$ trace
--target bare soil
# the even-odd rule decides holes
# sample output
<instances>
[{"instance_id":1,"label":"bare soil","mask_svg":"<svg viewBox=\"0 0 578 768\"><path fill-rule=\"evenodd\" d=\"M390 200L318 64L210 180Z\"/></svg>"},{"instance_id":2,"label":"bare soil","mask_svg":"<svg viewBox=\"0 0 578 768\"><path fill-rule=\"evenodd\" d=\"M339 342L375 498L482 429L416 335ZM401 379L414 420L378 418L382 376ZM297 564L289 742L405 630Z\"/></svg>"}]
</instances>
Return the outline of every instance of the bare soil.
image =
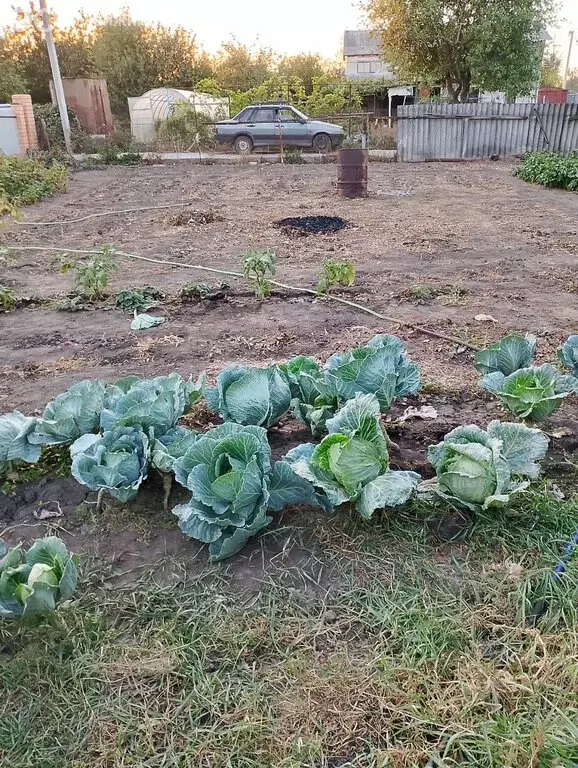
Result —
<instances>
[{"instance_id":1,"label":"bare soil","mask_svg":"<svg viewBox=\"0 0 578 768\"><path fill-rule=\"evenodd\" d=\"M356 285L341 294L388 315L483 346L512 330L537 333L541 358L550 360L563 338L578 331L578 195L527 184L513 177L511 163L370 165L369 198L349 201L336 195L333 165L156 166L76 172L67 192L26 209L22 222L7 222L0 232L0 243L89 249L109 244L135 254L183 263L182 268L121 259L109 291L152 284L167 296L153 313L166 315L167 323L150 331L131 332L129 316L114 309L112 300L80 313L57 312L49 302L74 290L72 274L61 275L53 252L21 251L17 262L1 268L0 283L12 286L17 296L37 302L0 316L0 413L16 408L32 414L77 380L94 377L110 380L134 373L147 377L177 370L188 377L206 369L212 374L232 362L270 363L303 353L321 358L366 341L377 332L394 332L407 342L411 356L422 367L425 391L411 403L433 404L441 414L435 422L409 422L394 434L402 449L398 466L428 473L425 448L459 423L485 423L501 415L498 406L477 388L471 352L460 345L438 340L396 324L382 323L354 309L299 294L278 294L260 303L242 282L186 268L186 263L239 271L239 256L247 251L273 249L278 257L278 279L301 287L314 288L323 259L349 260L358 268ZM76 500L73 480L57 480L24 490L0 506L0 523L17 524L11 535L25 534L20 525L35 523L30 510L47 496ZM318 215L341 216L349 226L332 235L289 236L272 224L282 217ZM220 282L223 278L232 286L223 298L193 304L180 301L176 295L186 281ZM193 548L165 517L147 540L158 556ZM66 220L108 210L178 202L188 206L94 218L67 225ZM289 422L271 435L274 452L308 439ZM578 432L576 402L564 405L547 426L551 429L563 427ZM74 523L78 543L87 536L87 549L93 550L96 527L65 513L60 524ZM133 517L123 526L122 545L128 551L143 534ZM577 450L573 436L556 440L552 462L560 466L563 449ZM117 551L119 533L107 529L104 550ZM143 505L159 509L154 489ZM55 226L35 226L26 222L63 222Z\"/></svg>"}]
</instances>

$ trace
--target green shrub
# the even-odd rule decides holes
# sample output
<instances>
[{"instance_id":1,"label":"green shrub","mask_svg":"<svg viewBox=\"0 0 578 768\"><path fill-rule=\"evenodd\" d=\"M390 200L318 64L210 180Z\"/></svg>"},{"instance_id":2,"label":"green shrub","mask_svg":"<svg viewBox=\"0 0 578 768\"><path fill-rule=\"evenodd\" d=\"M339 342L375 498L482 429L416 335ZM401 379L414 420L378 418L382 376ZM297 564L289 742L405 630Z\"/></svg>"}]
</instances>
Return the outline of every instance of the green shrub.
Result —
<instances>
[{"instance_id":1,"label":"green shrub","mask_svg":"<svg viewBox=\"0 0 578 768\"><path fill-rule=\"evenodd\" d=\"M58 106L51 104L33 104L33 110L40 146L44 150L52 153L66 150ZM84 143L86 135L73 109L67 108L68 115L71 131L71 140L74 151L80 152L84 151Z\"/></svg>"},{"instance_id":2,"label":"green shrub","mask_svg":"<svg viewBox=\"0 0 578 768\"><path fill-rule=\"evenodd\" d=\"M32 204L45 197L51 196L55 191L63 191L66 187L68 176L67 168L60 163L36 157L32 158L17 156L0 156L0 213L11 213L20 206Z\"/></svg>"},{"instance_id":3,"label":"green shrub","mask_svg":"<svg viewBox=\"0 0 578 768\"><path fill-rule=\"evenodd\" d=\"M540 184L545 186L565 189L578 192L578 152L573 152L568 157L552 152L536 152L527 154L524 158L523 164L515 170L515 175L523 180Z\"/></svg>"},{"instance_id":4,"label":"green shrub","mask_svg":"<svg viewBox=\"0 0 578 768\"><path fill-rule=\"evenodd\" d=\"M0 312L7 312L11 310L15 307L16 301L14 291L10 288L0 284Z\"/></svg>"}]
</instances>

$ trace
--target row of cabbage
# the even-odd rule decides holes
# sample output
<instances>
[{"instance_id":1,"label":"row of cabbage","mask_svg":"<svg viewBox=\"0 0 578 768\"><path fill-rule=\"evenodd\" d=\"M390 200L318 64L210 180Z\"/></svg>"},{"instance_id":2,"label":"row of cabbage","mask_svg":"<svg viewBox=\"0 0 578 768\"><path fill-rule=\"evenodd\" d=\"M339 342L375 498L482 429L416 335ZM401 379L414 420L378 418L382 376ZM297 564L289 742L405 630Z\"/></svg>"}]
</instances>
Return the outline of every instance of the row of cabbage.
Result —
<instances>
[{"instance_id":1,"label":"row of cabbage","mask_svg":"<svg viewBox=\"0 0 578 768\"><path fill-rule=\"evenodd\" d=\"M14 462L37 462L44 444L70 444L73 477L93 491L106 492L122 502L132 500L152 469L175 479L191 492L190 500L173 508L183 533L208 544L210 559L219 560L233 555L252 537L270 524L273 512L294 504L318 505L327 510L350 502L366 520L378 509L405 504L415 492L430 494L472 511L508 502L511 494L524 490L539 473L549 440L540 430L521 423L491 422L486 430L470 424L450 431L439 445L431 446L427 455L437 477L424 483L416 472L389 469L389 442L381 418L397 399L420 391L420 373L399 338L380 334L365 345L330 357L323 367L310 357L299 356L281 365L264 368L232 366L218 374L216 387L206 387L204 374L194 383L175 373L146 380L131 376L110 385L98 380L78 382L46 406L41 418L28 417L16 411L0 417L0 473L10 470ZM550 414L568 395L578 392L578 379L549 365L532 366L537 341L531 336L512 335L476 355L475 365L483 375L482 386L495 393L519 418L536 420ZM298 446L273 463L266 431L290 412L321 441ZM225 422L201 434L178 424L181 419L201 397ZM571 336L560 351L560 360L578 375L578 338Z\"/></svg>"}]
</instances>

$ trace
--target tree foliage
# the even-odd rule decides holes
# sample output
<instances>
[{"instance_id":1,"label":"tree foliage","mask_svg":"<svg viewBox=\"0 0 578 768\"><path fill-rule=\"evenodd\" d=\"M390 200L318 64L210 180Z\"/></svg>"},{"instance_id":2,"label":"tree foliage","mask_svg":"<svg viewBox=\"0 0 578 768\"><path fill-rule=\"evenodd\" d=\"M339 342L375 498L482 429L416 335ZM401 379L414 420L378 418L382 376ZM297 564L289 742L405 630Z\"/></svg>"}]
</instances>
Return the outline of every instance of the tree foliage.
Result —
<instances>
[{"instance_id":1,"label":"tree foliage","mask_svg":"<svg viewBox=\"0 0 578 768\"><path fill-rule=\"evenodd\" d=\"M367 10L370 21L380 33L385 58L397 68L402 78L427 84L443 83L453 101L467 101L471 87L492 91L505 91L509 98L532 90L537 79L541 52L541 31L549 16L548 0L368 0Z\"/></svg>"},{"instance_id":2,"label":"tree foliage","mask_svg":"<svg viewBox=\"0 0 578 768\"><path fill-rule=\"evenodd\" d=\"M244 91L258 86L274 73L274 61L273 52L269 49L252 50L248 47L234 40L223 44L214 64L214 74L223 89L233 91Z\"/></svg>"},{"instance_id":3,"label":"tree foliage","mask_svg":"<svg viewBox=\"0 0 578 768\"><path fill-rule=\"evenodd\" d=\"M543 56L540 80L540 85L544 87L559 87L562 83L562 79L560 70L562 62L561 57L553 50Z\"/></svg>"}]
</instances>

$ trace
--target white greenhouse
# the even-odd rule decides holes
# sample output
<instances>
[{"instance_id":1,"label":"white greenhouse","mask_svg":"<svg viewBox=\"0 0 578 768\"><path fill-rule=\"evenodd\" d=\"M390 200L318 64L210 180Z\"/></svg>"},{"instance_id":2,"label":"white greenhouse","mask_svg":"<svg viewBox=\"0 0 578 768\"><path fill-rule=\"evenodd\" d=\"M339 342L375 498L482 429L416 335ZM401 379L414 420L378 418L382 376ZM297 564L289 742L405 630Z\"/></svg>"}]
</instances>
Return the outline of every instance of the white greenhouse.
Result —
<instances>
[{"instance_id":1,"label":"white greenhouse","mask_svg":"<svg viewBox=\"0 0 578 768\"><path fill-rule=\"evenodd\" d=\"M221 119L228 116L228 99L218 98L208 94L172 88L156 88L148 91L139 97L129 97L128 102L131 126L131 132L135 139L143 143L149 143L154 141L156 137L156 128L159 122L175 114L179 104L190 104L195 111L213 120Z\"/></svg>"}]
</instances>

